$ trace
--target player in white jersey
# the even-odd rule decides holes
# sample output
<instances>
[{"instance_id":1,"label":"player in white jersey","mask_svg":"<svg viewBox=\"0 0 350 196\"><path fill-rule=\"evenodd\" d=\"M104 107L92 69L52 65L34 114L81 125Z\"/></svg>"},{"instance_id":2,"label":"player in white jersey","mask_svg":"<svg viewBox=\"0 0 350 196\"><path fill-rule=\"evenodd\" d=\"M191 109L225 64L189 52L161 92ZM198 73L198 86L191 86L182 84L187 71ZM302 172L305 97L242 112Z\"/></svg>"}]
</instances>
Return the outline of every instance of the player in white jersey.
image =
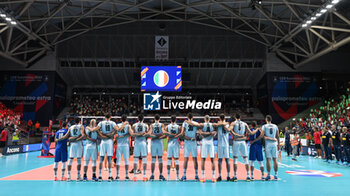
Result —
<instances>
[{"instance_id":1,"label":"player in white jersey","mask_svg":"<svg viewBox=\"0 0 350 196\"><path fill-rule=\"evenodd\" d=\"M201 143L201 161L202 175L201 182L205 182L205 161L208 156L210 158L212 166L212 182L216 182L215 175L215 167L214 160L215 152L213 138L216 133L212 124L211 122L210 124L210 118L207 114L204 118L204 123L200 123L188 122L190 125L200 127L201 129L199 132L202 138Z\"/></svg>"},{"instance_id":2,"label":"player in white jersey","mask_svg":"<svg viewBox=\"0 0 350 196\"><path fill-rule=\"evenodd\" d=\"M133 131L130 124L126 124L123 129L122 129L118 131L117 142L117 150L116 154L117 154L116 172L117 172L116 176L116 180L119 180L119 173L122 156L124 157L125 167L125 180L129 180L128 174L129 158L130 155L129 150L129 138ZM122 127L123 125L123 123L125 123L127 119L127 117L124 113L121 117L122 124L121 122L120 124L119 122L118 127Z\"/></svg>"},{"instance_id":3,"label":"player in white jersey","mask_svg":"<svg viewBox=\"0 0 350 196\"><path fill-rule=\"evenodd\" d=\"M159 114L156 114L154 118L155 122L151 124L148 132L148 137L152 138L151 145L151 157L152 155L151 171L152 173L150 179L152 182L154 179L154 174L156 159L158 156L158 165L160 174L159 179L161 181L165 181L165 179L163 175L163 162L162 158L163 152L163 143L162 139L166 136L163 133L163 131L164 127L162 123L159 122L160 118Z\"/></svg>"},{"instance_id":4,"label":"player in white jersey","mask_svg":"<svg viewBox=\"0 0 350 196\"><path fill-rule=\"evenodd\" d=\"M236 182L237 180L237 169L238 157L240 153L242 157L243 158L247 174L247 176L246 181L250 181L251 179L249 175L249 165L247 148L246 137L245 135L248 134L248 135L255 134L257 130L253 132L250 130L248 125L244 122L240 120L240 115L236 113L235 117L235 121L231 123L230 128L228 129L232 130L232 134L234 135L233 152L234 164L234 176L232 180L232 181Z\"/></svg>"},{"instance_id":5,"label":"player in white jersey","mask_svg":"<svg viewBox=\"0 0 350 196\"><path fill-rule=\"evenodd\" d=\"M197 127L191 125L188 123L193 121L193 116L190 112L187 116L187 120L183 123L182 127L182 131L184 140L184 171L183 176L180 181L185 181L187 180L186 176L188 161L189 156L191 155L193 159L194 163L195 173L195 180L199 182L198 171L197 151L196 133L197 135ZM194 123L196 123L197 122L192 122Z\"/></svg>"},{"instance_id":6,"label":"player in white jersey","mask_svg":"<svg viewBox=\"0 0 350 196\"><path fill-rule=\"evenodd\" d=\"M93 181L98 181L97 177L96 176L96 163L98 156L98 152L97 143L98 135L97 131L92 131L87 128L85 128L85 130L84 134L86 138L86 143L84 151L84 178L83 176L84 181L87 181L88 180L87 176L87 172L90 159L91 157L92 163L92 169L93 173L92 178ZM88 127L92 129L95 127L96 127L96 120L94 119L92 119Z\"/></svg>"},{"instance_id":7,"label":"player in white jersey","mask_svg":"<svg viewBox=\"0 0 350 196\"><path fill-rule=\"evenodd\" d=\"M94 131L98 130L98 134L101 139L100 150L99 174L99 176L98 180L102 182L102 168L104 159L106 154L107 154L108 164L108 168L109 174L108 181L113 181L112 172L111 165L112 167L113 146L113 139L116 132L117 131L119 131L125 127L128 123L127 121L120 127L117 126L115 122L111 121L111 116L108 112L105 116L105 120L101 122L98 123L97 127L96 127L90 130Z\"/></svg>"},{"instance_id":8,"label":"player in white jersey","mask_svg":"<svg viewBox=\"0 0 350 196\"><path fill-rule=\"evenodd\" d=\"M69 139L70 143L69 160L68 165L68 181L72 180L71 179L71 169L74 158L78 159L77 160L77 181L78 181L82 180L80 176L81 164L81 159L83 155L83 146L82 141L84 137L84 135L82 134L84 130L84 126L81 125L81 121L80 118L76 118L75 121L76 124L70 127L69 129L70 135Z\"/></svg>"},{"instance_id":9,"label":"player in white jersey","mask_svg":"<svg viewBox=\"0 0 350 196\"><path fill-rule=\"evenodd\" d=\"M170 180L170 170L172 159L173 157L176 167L176 179L178 182L179 178L179 140L178 140L182 133L179 125L176 124L176 116L174 115L172 116L171 117L171 124L167 125L164 131L164 134L168 136L168 140L167 155L168 159L167 164L168 176L168 180Z\"/></svg>"},{"instance_id":10,"label":"player in white jersey","mask_svg":"<svg viewBox=\"0 0 350 196\"><path fill-rule=\"evenodd\" d=\"M222 167L222 162L223 158L225 158L227 173L227 181L230 181L230 174L229 145L229 133L231 133L225 129L229 128L229 124L225 121L225 116L224 114L220 114L218 122L213 124L213 126L217 127L217 131L218 141L217 148L218 164L219 176L217 179L218 183L220 181L222 181L221 173Z\"/></svg>"},{"instance_id":11,"label":"player in white jersey","mask_svg":"<svg viewBox=\"0 0 350 196\"><path fill-rule=\"evenodd\" d=\"M133 180L135 181L137 180L136 176L137 172L137 165L139 161L139 157L143 158L142 159L143 165L143 181L147 181L148 180L146 176L147 162L147 135L148 125L143 122L145 117L141 114L139 114L138 117L138 122L134 124L133 123L132 129L133 127L133 132L132 136L135 137L134 150L134 176Z\"/></svg>"},{"instance_id":12,"label":"player in white jersey","mask_svg":"<svg viewBox=\"0 0 350 196\"><path fill-rule=\"evenodd\" d=\"M275 180L278 180L278 168L277 155L279 147L279 138L278 127L274 124L271 123L272 119L271 115L267 115L265 119L266 123L262 128L265 134L264 138L265 140L265 150L266 162L267 176L264 180L269 180L271 179L270 175L271 165L271 158L273 159L274 165L275 176L274 177Z\"/></svg>"}]
</instances>

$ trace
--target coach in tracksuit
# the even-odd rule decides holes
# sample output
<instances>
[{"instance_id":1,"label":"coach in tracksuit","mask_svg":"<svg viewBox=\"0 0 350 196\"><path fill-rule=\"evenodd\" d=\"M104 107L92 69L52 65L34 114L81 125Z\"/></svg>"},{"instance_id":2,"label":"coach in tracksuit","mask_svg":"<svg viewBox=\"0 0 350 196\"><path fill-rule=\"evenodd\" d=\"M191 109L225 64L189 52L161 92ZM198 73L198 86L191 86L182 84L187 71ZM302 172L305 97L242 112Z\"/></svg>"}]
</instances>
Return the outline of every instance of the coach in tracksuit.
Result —
<instances>
[{"instance_id":1,"label":"coach in tracksuit","mask_svg":"<svg viewBox=\"0 0 350 196\"><path fill-rule=\"evenodd\" d=\"M322 131L322 143L324 150L325 154L325 158L327 162L330 162L332 159L332 153L331 149L332 141L332 137L331 139L332 135L331 132L327 128L323 128Z\"/></svg>"},{"instance_id":2,"label":"coach in tracksuit","mask_svg":"<svg viewBox=\"0 0 350 196\"><path fill-rule=\"evenodd\" d=\"M347 127L343 127L343 133L342 138L344 150L345 157L343 158L347 160L345 161L348 162L344 164L349 165L350 165L350 132L349 132Z\"/></svg>"}]
</instances>

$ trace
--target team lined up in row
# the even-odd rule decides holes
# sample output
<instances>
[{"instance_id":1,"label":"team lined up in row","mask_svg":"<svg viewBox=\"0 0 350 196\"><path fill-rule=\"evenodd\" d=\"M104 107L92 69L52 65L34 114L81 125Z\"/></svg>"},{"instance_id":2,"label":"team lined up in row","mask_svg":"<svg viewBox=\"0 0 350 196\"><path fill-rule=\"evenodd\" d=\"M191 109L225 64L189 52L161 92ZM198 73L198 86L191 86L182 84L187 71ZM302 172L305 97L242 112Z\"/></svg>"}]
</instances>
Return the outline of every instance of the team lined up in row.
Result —
<instances>
[{"instance_id":1,"label":"team lined up in row","mask_svg":"<svg viewBox=\"0 0 350 196\"><path fill-rule=\"evenodd\" d=\"M262 174L262 180L270 180L271 159L273 159L275 172L274 179L278 179L277 174L278 170L277 155L279 140L278 127L271 123L271 116L266 116L266 124L259 129L253 121L251 128L244 122L240 120L240 116L236 113L234 121L230 123L225 121L225 115L221 114L218 123L211 123L208 115L204 117L204 123L200 123L193 121L193 116L190 112L181 127L176 122L176 116L171 116L171 123L166 126L160 122L160 117L157 113L154 118L154 123L149 126L144 122L144 117L141 113L138 117L138 122L131 126L127 120L127 116L123 114L121 118L122 123L117 124L111 120L110 114L107 114L104 121L99 122L96 127L96 120L91 120L89 126L85 127L81 124L80 119L76 119L76 124L67 129L67 124L63 123L63 128L56 132L56 139L55 162L54 166L55 180L57 180L57 170L58 162L62 161L62 180L70 180L72 175L70 175L73 159L77 158L77 180L83 180L87 180L87 173L89 161L91 158L93 174L92 180L97 181L102 181L102 169L103 161L106 155L108 160L109 176L108 180L113 181L111 166L112 162L113 148L113 139L117 139L117 148L116 155L117 157L116 180L120 180L119 173L121 160L123 156L125 163L126 180L129 180L128 174L129 158L129 136L135 137L134 150L134 176L133 180L136 181L136 170L139 159L142 159L143 165L143 181L147 181L146 173L147 163L147 138L151 138L151 151L152 161L151 168L152 174L148 180L154 180L154 176L155 164L158 157L158 163L160 175L158 180L165 180L163 173L163 139L168 137L167 156L168 181L170 178L170 166L173 159L176 166L176 180L179 180L179 138L184 139L184 162L183 175L180 181L186 181L186 175L189 156L194 157L195 180L205 181L205 171L204 166L206 157L209 157L212 165L212 182L221 181L222 160L226 160L227 174L227 181L237 181L237 167L239 153L243 158L247 174L247 181L253 180L254 161L258 161ZM232 134L234 138L233 147L234 176L230 179L229 140L229 134ZM197 147L196 136L198 133L201 137L201 156L202 180L198 176ZM215 152L213 139L217 135L218 139L217 150L219 177L215 179L215 166L214 162ZM264 178L264 170L261 139L265 139L265 152L268 177ZM96 164L98 151L97 142L99 137L101 140L99 151L100 158L99 167L99 178L96 177ZM81 163L81 159L83 155L83 145L82 140L86 139L86 143L84 151L84 175L83 179L80 178ZM66 164L68 156L67 143L69 139L70 145L68 167L68 179L64 178ZM249 153L251 176L249 172L248 149L246 141L246 135L249 135L251 144Z\"/></svg>"}]
</instances>

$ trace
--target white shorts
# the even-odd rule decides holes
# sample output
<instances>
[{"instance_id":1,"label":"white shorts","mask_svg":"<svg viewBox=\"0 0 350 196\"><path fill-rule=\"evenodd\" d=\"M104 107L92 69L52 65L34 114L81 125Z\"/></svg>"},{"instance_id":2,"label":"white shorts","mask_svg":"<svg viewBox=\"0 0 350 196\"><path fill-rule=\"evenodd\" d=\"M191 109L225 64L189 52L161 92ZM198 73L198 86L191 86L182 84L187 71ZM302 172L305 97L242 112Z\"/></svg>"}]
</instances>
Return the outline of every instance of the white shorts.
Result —
<instances>
[{"instance_id":1,"label":"white shorts","mask_svg":"<svg viewBox=\"0 0 350 196\"><path fill-rule=\"evenodd\" d=\"M117 146L117 153L116 151L117 163L115 164L120 165L122 157L123 154L125 165L129 165L129 159L130 155L129 150L129 146Z\"/></svg>"},{"instance_id":2,"label":"white shorts","mask_svg":"<svg viewBox=\"0 0 350 196\"><path fill-rule=\"evenodd\" d=\"M218 158L222 159L223 157L228 158L229 158L229 146L218 146L217 149Z\"/></svg>"},{"instance_id":3,"label":"white shorts","mask_svg":"<svg viewBox=\"0 0 350 196\"><path fill-rule=\"evenodd\" d=\"M93 144L89 144L85 146L84 153L84 160L85 160L89 161L91 157L92 161L96 161L98 157L98 152L96 144L95 145Z\"/></svg>"},{"instance_id":4,"label":"white shorts","mask_svg":"<svg viewBox=\"0 0 350 196\"><path fill-rule=\"evenodd\" d=\"M196 141L193 141L185 140L184 145L184 157L188 158L191 154L192 156L193 157L197 157L197 145Z\"/></svg>"},{"instance_id":5,"label":"white shorts","mask_svg":"<svg viewBox=\"0 0 350 196\"><path fill-rule=\"evenodd\" d=\"M111 139L107 139L105 140L101 140L100 149L100 154L101 158L102 156L104 157L107 153L108 158L109 156L112 157L113 155L113 140Z\"/></svg>"},{"instance_id":6,"label":"white shorts","mask_svg":"<svg viewBox=\"0 0 350 196\"><path fill-rule=\"evenodd\" d=\"M265 154L266 158L277 158L277 144L273 143L271 144L266 144L265 149Z\"/></svg>"},{"instance_id":7,"label":"white shorts","mask_svg":"<svg viewBox=\"0 0 350 196\"><path fill-rule=\"evenodd\" d=\"M167 157L170 158L174 157L175 158L179 158L179 144L168 144L167 153Z\"/></svg>"},{"instance_id":8,"label":"white shorts","mask_svg":"<svg viewBox=\"0 0 350 196\"><path fill-rule=\"evenodd\" d=\"M153 157L158 156L160 156L158 157L163 156L163 143L161 142L153 142L152 140L151 145L151 156Z\"/></svg>"},{"instance_id":9,"label":"white shorts","mask_svg":"<svg viewBox=\"0 0 350 196\"><path fill-rule=\"evenodd\" d=\"M204 143L206 144L202 144L201 147L201 158L207 158L209 156L210 158L214 158L215 154L214 145L213 143Z\"/></svg>"},{"instance_id":10,"label":"white shorts","mask_svg":"<svg viewBox=\"0 0 350 196\"><path fill-rule=\"evenodd\" d=\"M81 141L77 141L79 142L74 142L70 143L70 147L69 156L71 158L81 158L83 155L83 146Z\"/></svg>"},{"instance_id":11,"label":"white shorts","mask_svg":"<svg viewBox=\"0 0 350 196\"><path fill-rule=\"evenodd\" d=\"M135 144L134 151L134 157L136 158L141 156L142 157L146 157L147 155L147 147L146 143L137 143L139 144Z\"/></svg>"},{"instance_id":12,"label":"white shorts","mask_svg":"<svg viewBox=\"0 0 350 196\"><path fill-rule=\"evenodd\" d=\"M247 149L247 145L245 141L244 140L242 141L234 141L233 146L233 155L234 157L238 157L241 154L242 157L246 157L248 156Z\"/></svg>"}]
</instances>

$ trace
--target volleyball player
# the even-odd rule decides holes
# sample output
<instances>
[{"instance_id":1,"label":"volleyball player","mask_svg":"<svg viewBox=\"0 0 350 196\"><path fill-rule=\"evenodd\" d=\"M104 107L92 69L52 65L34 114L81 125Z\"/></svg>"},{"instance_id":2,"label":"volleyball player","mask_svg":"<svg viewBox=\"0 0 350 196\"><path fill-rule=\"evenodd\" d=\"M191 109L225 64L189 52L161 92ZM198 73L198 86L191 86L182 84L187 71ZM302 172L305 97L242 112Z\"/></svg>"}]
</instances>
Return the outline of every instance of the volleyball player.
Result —
<instances>
[{"instance_id":1,"label":"volleyball player","mask_svg":"<svg viewBox=\"0 0 350 196\"><path fill-rule=\"evenodd\" d=\"M278 127L274 124L271 123L272 119L271 115L267 115L265 119L266 123L266 124L262 126L262 130L264 131L265 137L264 135L265 141L265 152L266 160L267 176L264 180L269 180L271 179L270 175L271 165L271 157L273 160L274 164L274 168L275 174L273 179L278 180L278 168L277 155L279 147L279 138Z\"/></svg>"},{"instance_id":2,"label":"volleyball player","mask_svg":"<svg viewBox=\"0 0 350 196\"><path fill-rule=\"evenodd\" d=\"M251 180L254 180L254 162L257 161L259 161L258 162L262 175L261 179L264 180L264 168L263 161L262 144L261 139L263 139L264 135L264 131L263 131L259 129L258 130L255 134L250 135L249 139L250 145L249 158L250 162L251 176ZM257 125L256 121L253 121L251 125L251 131L254 131L257 127Z\"/></svg>"},{"instance_id":3,"label":"volleyball player","mask_svg":"<svg viewBox=\"0 0 350 196\"><path fill-rule=\"evenodd\" d=\"M235 117L235 121L231 123L230 128L228 129L232 130L232 134L234 135L233 151L234 165L233 170L234 168L234 176L231 180L235 182L237 181L237 169L238 157L240 153L242 157L243 158L247 174L247 176L246 181L250 181L249 170L248 154L247 149L246 138L246 134L252 135L250 134L255 134L255 132L250 131L248 125L244 122L240 120L240 115L236 113Z\"/></svg>"},{"instance_id":4,"label":"volleyball player","mask_svg":"<svg viewBox=\"0 0 350 196\"><path fill-rule=\"evenodd\" d=\"M130 156L129 149L129 137L133 132L130 125L127 122L126 124L127 117L124 113L121 117L122 123L120 123L117 125L119 128L123 126L123 124L125 124L124 128L119 130L118 132L117 141L117 150L116 152L117 156L116 171L117 172L116 176L116 180L119 180L119 173L122 156L124 157L125 167L125 180L129 180L130 179L128 175L129 157Z\"/></svg>"},{"instance_id":5,"label":"volleyball player","mask_svg":"<svg viewBox=\"0 0 350 196\"><path fill-rule=\"evenodd\" d=\"M68 129L66 121L62 123L62 128L56 132L55 139L56 145L55 152L54 171L54 180L57 181L57 173L58 163L61 162L62 162L62 176L61 181L65 181L66 180L64 176L65 174L66 163L67 161L68 155L67 144L68 140L67 139L70 135L70 133Z\"/></svg>"},{"instance_id":6,"label":"volleyball player","mask_svg":"<svg viewBox=\"0 0 350 196\"><path fill-rule=\"evenodd\" d=\"M152 181L154 180L154 176L155 164L158 156L158 166L160 174L159 179L161 181L165 181L165 179L163 175L163 162L162 158L163 152L163 142L162 140L164 137L163 131L164 127L162 123L160 123L160 118L159 114L156 114L154 118L155 122L151 124L148 132L148 136L152 138L151 145L151 154L152 158L151 169L152 175L151 173L150 180Z\"/></svg>"},{"instance_id":7,"label":"volleyball player","mask_svg":"<svg viewBox=\"0 0 350 196\"><path fill-rule=\"evenodd\" d=\"M147 181L148 180L146 176L147 162L147 143L146 139L147 134L148 126L144 121L144 117L142 114L138 114L138 122L132 125L133 131L132 136L136 137L135 138L134 151L134 176L133 180L136 181L137 179L136 175L137 165L139 161L139 157L143 158L142 159L143 165L143 181Z\"/></svg>"},{"instance_id":8,"label":"volleyball player","mask_svg":"<svg viewBox=\"0 0 350 196\"><path fill-rule=\"evenodd\" d=\"M87 181L88 180L87 176L87 172L90 159L91 157L92 165L92 172L93 170L92 179L94 181L98 181L97 177L96 176L96 163L98 156L97 141L98 135L97 131L91 131L90 129L86 128L84 133L86 140L86 142L84 154L84 178L83 176L84 181ZM96 120L94 119L92 119L88 127L92 129L95 127L96 127Z\"/></svg>"},{"instance_id":9,"label":"volleyball player","mask_svg":"<svg viewBox=\"0 0 350 196\"><path fill-rule=\"evenodd\" d=\"M81 159L83 155L83 146L82 141L84 137L84 135L82 134L84 130L84 126L81 125L81 120L80 118L76 118L75 121L76 124L71 126L69 129L70 133L69 141L70 141L69 161L68 164L68 181L72 180L71 179L71 168L74 158L78 159L77 160L77 181L81 181L82 180L80 175L81 165Z\"/></svg>"},{"instance_id":10,"label":"volleyball player","mask_svg":"<svg viewBox=\"0 0 350 196\"><path fill-rule=\"evenodd\" d=\"M230 174L229 145L229 133L231 133L225 129L229 128L229 124L225 121L225 115L220 113L219 120L217 123L213 123L213 126L217 127L217 131L218 139L217 147L218 165L218 170L219 176L217 179L218 183L220 181L222 181L221 173L222 169L222 162L223 158L225 159L227 171L227 181L230 181Z\"/></svg>"},{"instance_id":11,"label":"volleyball player","mask_svg":"<svg viewBox=\"0 0 350 196\"><path fill-rule=\"evenodd\" d=\"M167 126L164 131L164 134L168 136L167 156L168 158L167 164L168 176L168 180L170 180L170 176L171 164L173 157L174 159L174 160L176 168L176 179L178 182L179 178L179 141L178 139L182 134L180 127L177 123L176 125L176 117L177 116L173 115L171 117L171 124L167 125Z\"/></svg>"},{"instance_id":12,"label":"volleyball player","mask_svg":"<svg viewBox=\"0 0 350 196\"><path fill-rule=\"evenodd\" d=\"M195 123L193 120L193 116L190 112L189 114L188 112L187 119L183 124L182 126L182 130L184 141L184 171L183 176L180 181L185 181L187 180L186 175L188 163L188 160L189 156L192 156L194 164L195 172L195 180L198 181L199 179L198 174L198 170L197 151L197 143L196 141L197 127L191 125L188 123L193 121Z\"/></svg>"}]
</instances>

